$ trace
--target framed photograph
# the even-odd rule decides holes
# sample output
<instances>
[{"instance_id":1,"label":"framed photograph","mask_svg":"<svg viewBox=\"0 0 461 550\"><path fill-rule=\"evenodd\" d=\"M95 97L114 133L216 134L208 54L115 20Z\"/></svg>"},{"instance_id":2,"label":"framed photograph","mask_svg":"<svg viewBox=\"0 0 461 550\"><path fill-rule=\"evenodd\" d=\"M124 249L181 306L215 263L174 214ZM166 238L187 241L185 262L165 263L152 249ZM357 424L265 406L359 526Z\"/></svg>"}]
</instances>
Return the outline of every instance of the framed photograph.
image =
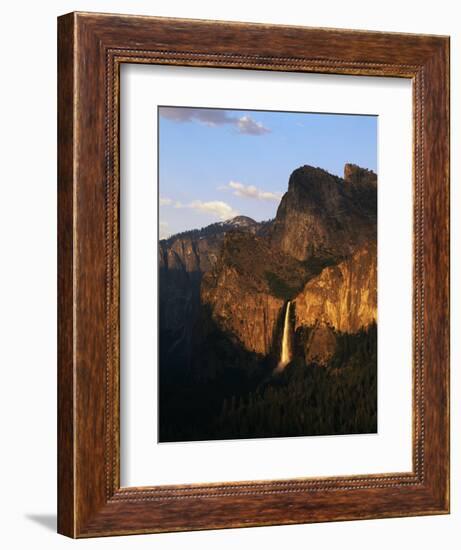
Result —
<instances>
[{"instance_id":1,"label":"framed photograph","mask_svg":"<svg viewBox=\"0 0 461 550\"><path fill-rule=\"evenodd\" d=\"M58 532L74 538L144 533L449 513L449 41L448 37L73 12L58 19L58 268Z\"/></svg>"}]
</instances>

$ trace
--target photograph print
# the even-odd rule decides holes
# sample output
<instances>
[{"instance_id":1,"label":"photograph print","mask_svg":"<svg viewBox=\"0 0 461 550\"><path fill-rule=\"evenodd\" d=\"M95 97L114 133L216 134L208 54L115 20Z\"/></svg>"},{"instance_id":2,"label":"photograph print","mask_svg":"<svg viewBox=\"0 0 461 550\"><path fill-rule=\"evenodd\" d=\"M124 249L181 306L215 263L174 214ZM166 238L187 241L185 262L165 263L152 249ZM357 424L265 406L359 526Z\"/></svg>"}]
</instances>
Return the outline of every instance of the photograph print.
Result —
<instances>
[{"instance_id":1,"label":"photograph print","mask_svg":"<svg viewBox=\"0 0 461 550\"><path fill-rule=\"evenodd\" d=\"M159 241L158 246L158 411L159 443L256 438L362 434L377 433L377 116L360 114L336 114L162 106L158 108Z\"/></svg>"}]
</instances>

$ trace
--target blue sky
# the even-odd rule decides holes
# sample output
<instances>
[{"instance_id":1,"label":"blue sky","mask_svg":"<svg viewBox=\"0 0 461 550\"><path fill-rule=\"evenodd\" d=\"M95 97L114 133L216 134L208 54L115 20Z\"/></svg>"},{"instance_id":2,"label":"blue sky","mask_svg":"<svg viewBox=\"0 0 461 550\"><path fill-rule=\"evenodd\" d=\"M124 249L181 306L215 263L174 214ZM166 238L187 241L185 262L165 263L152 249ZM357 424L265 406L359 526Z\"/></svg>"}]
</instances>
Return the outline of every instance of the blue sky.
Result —
<instances>
[{"instance_id":1,"label":"blue sky","mask_svg":"<svg viewBox=\"0 0 461 550\"><path fill-rule=\"evenodd\" d=\"M373 116L210 109L179 107L159 107L159 157L160 237L164 238L177 232L201 227L239 215L249 216L258 221L274 218L281 196L286 192L290 173L298 167L307 164L320 167L336 175L343 176L344 163L353 163L377 172L377 117Z\"/></svg>"}]
</instances>

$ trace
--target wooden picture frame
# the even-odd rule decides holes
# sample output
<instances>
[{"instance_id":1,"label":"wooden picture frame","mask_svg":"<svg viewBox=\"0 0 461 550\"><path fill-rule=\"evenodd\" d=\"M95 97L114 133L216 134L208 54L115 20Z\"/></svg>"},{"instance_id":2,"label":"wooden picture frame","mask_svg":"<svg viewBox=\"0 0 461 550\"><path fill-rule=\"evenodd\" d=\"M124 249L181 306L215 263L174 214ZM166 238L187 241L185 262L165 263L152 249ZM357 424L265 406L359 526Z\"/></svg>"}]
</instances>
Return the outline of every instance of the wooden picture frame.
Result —
<instances>
[{"instance_id":1,"label":"wooden picture frame","mask_svg":"<svg viewBox=\"0 0 461 550\"><path fill-rule=\"evenodd\" d=\"M58 532L71 537L92 537L112 535L437 514L449 513L449 41L448 37L114 15L71 13L58 19L58 230L59 234L58 253ZM374 76L412 78L414 114L414 238L413 465L412 472L327 478L120 488L119 283L119 71L121 63L135 63Z\"/></svg>"}]
</instances>

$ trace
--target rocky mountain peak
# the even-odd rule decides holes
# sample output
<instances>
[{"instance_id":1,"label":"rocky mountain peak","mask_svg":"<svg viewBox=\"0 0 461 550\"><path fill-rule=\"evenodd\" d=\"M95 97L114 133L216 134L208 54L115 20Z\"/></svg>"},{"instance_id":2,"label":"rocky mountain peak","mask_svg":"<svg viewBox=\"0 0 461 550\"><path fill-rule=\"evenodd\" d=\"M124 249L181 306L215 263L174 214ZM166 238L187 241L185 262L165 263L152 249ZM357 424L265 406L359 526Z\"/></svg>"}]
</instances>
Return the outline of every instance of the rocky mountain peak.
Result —
<instances>
[{"instance_id":1,"label":"rocky mountain peak","mask_svg":"<svg viewBox=\"0 0 461 550\"><path fill-rule=\"evenodd\" d=\"M258 225L256 221L249 217L247 216L241 215L227 220L222 224L229 226L237 228L241 228L250 227Z\"/></svg>"},{"instance_id":2,"label":"rocky mountain peak","mask_svg":"<svg viewBox=\"0 0 461 550\"><path fill-rule=\"evenodd\" d=\"M370 171L348 163L345 169L347 181L322 169L306 165L294 170L289 179L288 190L281 200L273 226L272 239L273 244L297 259L305 262L316 257L342 257L352 254L361 244L376 239L376 197L377 193L376 174Z\"/></svg>"},{"instance_id":3,"label":"rocky mountain peak","mask_svg":"<svg viewBox=\"0 0 461 550\"><path fill-rule=\"evenodd\" d=\"M332 186L337 186L340 178L331 174L325 170L320 168L307 165L303 165L293 171L289 178L288 193L293 193L309 194L313 199L316 194L330 191Z\"/></svg>"},{"instance_id":4,"label":"rocky mountain peak","mask_svg":"<svg viewBox=\"0 0 461 550\"><path fill-rule=\"evenodd\" d=\"M354 164L346 163L344 167L344 179L346 183L359 184L368 184L376 186L377 182L377 175L371 170L366 169Z\"/></svg>"},{"instance_id":5,"label":"rocky mountain peak","mask_svg":"<svg viewBox=\"0 0 461 550\"><path fill-rule=\"evenodd\" d=\"M162 353L188 365L196 332L205 340L216 330L246 351L264 356L275 354L280 337L281 322L288 300L293 302L293 321L295 330L302 334L305 361L320 364L328 362L335 350L336 333L355 333L374 322L376 317L376 174L353 164L346 164L344 179L319 168L305 165L294 170L289 179L288 189L281 201L274 220L259 223L247 216L240 216L176 235L159 243L162 326L164 333Z\"/></svg>"}]
</instances>

